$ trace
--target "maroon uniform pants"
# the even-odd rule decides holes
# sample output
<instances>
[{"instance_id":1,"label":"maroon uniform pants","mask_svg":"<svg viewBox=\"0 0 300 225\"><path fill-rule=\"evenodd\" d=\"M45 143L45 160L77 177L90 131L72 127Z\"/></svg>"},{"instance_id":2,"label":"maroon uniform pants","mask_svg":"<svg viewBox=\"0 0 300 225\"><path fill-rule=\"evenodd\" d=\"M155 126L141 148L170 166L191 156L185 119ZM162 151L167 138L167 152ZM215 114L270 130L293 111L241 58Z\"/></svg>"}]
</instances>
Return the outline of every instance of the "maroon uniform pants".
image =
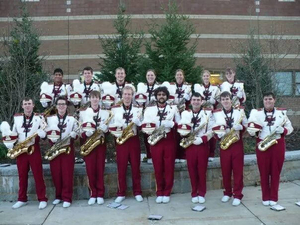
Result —
<instances>
[{"instance_id":1,"label":"maroon uniform pants","mask_svg":"<svg viewBox=\"0 0 300 225\"><path fill-rule=\"evenodd\" d=\"M175 148L175 142L173 133L172 131L168 133L166 138L161 139L158 143L150 147L155 174L156 182L156 195L159 196L170 196L174 181L175 154L176 149Z\"/></svg>"},{"instance_id":2,"label":"maroon uniform pants","mask_svg":"<svg viewBox=\"0 0 300 225\"><path fill-rule=\"evenodd\" d=\"M188 169L191 183L192 190L191 195L193 197L202 196L200 197L205 197L206 191L206 175L208 162L209 148L208 143L204 143L200 145L192 145L186 149L186 156Z\"/></svg>"},{"instance_id":3,"label":"maroon uniform pants","mask_svg":"<svg viewBox=\"0 0 300 225\"><path fill-rule=\"evenodd\" d=\"M104 183L105 158L106 154L106 144L104 143L103 145L99 145L92 150L89 155L85 156L84 159L86 165L86 169L88 178L88 182L90 191L90 196L94 198L99 197L104 197L105 190Z\"/></svg>"},{"instance_id":4,"label":"maroon uniform pants","mask_svg":"<svg viewBox=\"0 0 300 225\"><path fill-rule=\"evenodd\" d=\"M244 160L243 143L241 138L239 141L233 144L226 150L224 150L220 149L220 157L221 167L223 179L223 185L225 190L223 194L231 197L232 196L238 199L242 199L243 195L242 193L243 187L243 172ZM231 177L233 173L233 190L232 187Z\"/></svg>"},{"instance_id":5,"label":"maroon uniform pants","mask_svg":"<svg viewBox=\"0 0 300 225\"><path fill-rule=\"evenodd\" d=\"M74 166L75 162L74 155L74 148L73 144L70 145L71 149L71 150L70 154L63 153L58 156L52 160L50 162L50 167L52 178L55 188L56 192L55 194L55 198L58 199L68 202L72 203L73 187L73 182Z\"/></svg>"},{"instance_id":6,"label":"maroon uniform pants","mask_svg":"<svg viewBox=\"0 0 300 225\"><path fill-rule=\"evenodd\" d=\"M278 195L280 176L281 171L283 166L285 154L285 141L283 137L278 139L278 143L272 146L265 151L261 151L257 149L256 150L257 159L260 175L262 194L262 200L265 201L269 201L269 200L277 202L278 200ZM262 140L257 139L257 143Z\"/></svg>"},{"instance_id":7,"label":"maroon uniform pants","mask_svg":"<svg viewBox=\"0 0 300 225\"><path fill-rule=\"evenodd\" d=\"M208 145L209 149L209 157L212 157L212 159L215 155L216 143L216 139L215 138L211 138L209 141L209 147Z\"/></svg>"},{"instance_id":8,"label":"maroon uniform pants","mask_svg":"<svg viewBox=\"0 0 300 225\"><path fill-rule=\"evenodd\" d=\"M28 175L30 168L32 172L35 182L35 186L38 199L38 201L46 201L48 200L46 196L46 188L43 176L42 160L40 151L40 147L39 144L34 144L34 151L31 156L26 153L22 154L17 157L17 166L19 177L19 184L18 201L25 202L27 202L27 195L28 179Z\"/></svg>"},{"instance_id":9,"label":"maroon uniform pants","mask_svg":"<svg viewBox=\"0 0 300 225\"><path fill-rule=\"evenodd\" d=\"M141 186L140 163L141 160L140 157L141 152L140 148L140 144L138 135L136 135L128 139L124 144L120 145L116 144L117 158L118 180L118 191L117 195L120 196L125 196L127 187L126 181L126 177L128 162L130 163L131 167L132 174L133 192L134 195L141 195Z\"/></svg>"}]
</instances>

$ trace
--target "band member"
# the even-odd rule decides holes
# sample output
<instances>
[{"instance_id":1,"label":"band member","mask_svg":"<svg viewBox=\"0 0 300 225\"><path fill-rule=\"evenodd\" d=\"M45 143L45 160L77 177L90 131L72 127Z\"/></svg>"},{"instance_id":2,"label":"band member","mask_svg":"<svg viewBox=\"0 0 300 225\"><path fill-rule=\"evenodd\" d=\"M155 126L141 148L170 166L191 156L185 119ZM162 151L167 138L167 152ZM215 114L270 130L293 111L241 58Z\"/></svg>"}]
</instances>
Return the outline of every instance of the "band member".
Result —
<instances>
[{"instance_id":1,"label":"band member","mask_svg":"<svg viewBox=\"0 0 300 225\"><path fill-rule=\"evenodd\" d=\"M83 70L83 72L84 82L80 84L81 85L77 88L76 89L74 84L73 87L74 85L73 89L74 89L69 97L75 106L81 105L85 105L86 103L90 101L89 96L90 92L94 90L100 92L100 88L98 84L94 81L93 80L93 69L90 67L85 67ZM77 100L78 98L79 95L79 101ZM81 91L76 91L79 90Z\"/></svg>"},{"instance_id":2,"label":"band member","mask_svg":"<svg viewBox=\"0 0 300 225\"><path fill-rule=\"evenodd\" d=\"M174 137L174 130L172 129L175 125L174 120L178 122L180 118L177 107L166 104L169 96L169 90L165 87L161 86L161 87L156 88L154 94L158 105L147 107L145 111L145 115L153 115L152 117L155 128L157 130L161 129L159 133L162 134L155 137L152 135L149 138L153 137L153 140L157 140L158 142L153 143L150 147L152 158L155 174L157 191L156 192L157 197L156 199L156 203L168 203L170 200L170 196L174 181L174 165L176 149ZM143 123L143 127L147 126L148 122L145 117ZM158 136L163 137L159 140ZM155 133L154 130L152 134ZM166 134L166 137L163 135Z\"/></svg>"},{"instance_id":3,"label":"band member","mask_svg":"<svg viewBox=\"0 0 300 225\"><path fill-rule=\"evenodd\" d=\"M209 107L213 109L216 109L218 103L217 100L220 94L220 90L217 85L214 85L210 83L210 78L211 74L208 70L204 70L202 76L202 84L195 84L194 87L194 91L200 93L201 96L203 100L203 103L204 107ZM209 147L210 151L209 156L209 161L213 161L214 160L216 145L216 140L217 139L213 138L209 140Z\"/></svg>"},{"instance_id":4,"label":"band member","mask_svg":"<svg viewBox=\"0 0 300 225\"><path fill-rule=\"evenodd\" d=\"M235 71L231 68L227 68L225 72L226 80L226 81L221 84L220 87L221 92L227 91L231 93L233 101L233 106L245 103L246 99L246 95L244 89L244 83L241 82L236 80L236 75Z\"/></svg>"},{"instance_id":5,"label":"band member","mask_svg":"<svg viewBox=\"0 0 300 225\"><path fill-rule=\"evenodd\" d=\"M125 69L121 67L118 67L115 71L115 76L116 80L112 85L114 86L115 92L115 104L119 103L122 97L122 90L125 86L127 84L131 84L125 81L126 76Z\"/></svg>"},{"instance_id":6,"label":"band member","mask_svg":"<svg viewBox=\"0 0 300 225\"><path fill-rule=\"evenodd\" d=\"M148 105L154 102L155 102L154 90L160 86L160 85L156 80L156 75L154 70L153 69L149 69L146 74L146 78L147 82L145 83L139 83L138 85L137 92L135 96L135 100L138 104L143 106L144 108ZM144 133L143 135L144 137L144 141L146 149L147 158L147 162L151 164L152 164L151 152L150 151L150 146L147 140L148 136L148 135Z\"/></svg>"},{"instance_id":7,"label":"band member","mask_svg":"<svg viewBox=\"0 0 300 225\"><path fill-rule=\"evenodd\" d=\"M59 96L67 96L71 92L72 88L69 84L64 84L63 81L63 71L61 68L57 68L54 70L53 77L53 84L49 84L46 82L43 83L41 87L40 100L41 103L44 108L47 108L55 104L56 101Z\"/></svg>"},{"instance_id":8,"label":"band member","mask_svg":"<svg viewBox=\"0 0 300 225\"><path fill-rule=\"evenodd\" d=\"M77 137L76 131L78 126L77 122L73 116L68 115L67 110L67 99L64 97L58 97L56 104L57 110L57 114L54 115L47 118L47 123L49 126L47 130L47 137L52 145L59 144L55 142L61 142L61 145L58 150L62 149L66 149L66 152L58 155L50 161L50 167L52 178L55 188L55 199L53 202L54 205L58 204L63 200L63 207L66 208L70 206L72 202L73 189L73 185L74 163L75 165L74 156L74 141ZM59 138L50 138L53 132L57 132ZM50 129L55 125L58 127L59 131Z\"/></svg>"},{"instance_id":9,"label":"band member","mask_svg":"<svg viewBox=\"0 0 300 225\"><path fill-rule=\"evenodd\" d=\"M191 96L191 84L185 82L184 70L178 69L175 73L175 83L171 83L171 85L175 85L176 87L176 91L175 98L173 103L178 107L180 113L188 107ZM174 162L185 162L185 152L179 145L180 139L180 135L176 132L177 147L176 148L176 161Z\"/></svg>"},{"instance_id":10,"label":"band member","mask_svg":"<svg viewBox=\"0 0 300 225\"><path fill-rule=\"evenodd\" d=\"M178 132L183 135L189 130L189 134L195 132L193 140L187 143L186 139L182 139L181 143L185 149L188 169L192 188L191 194L193 203L205 203L206 185L206 175L208 162L209 148L209 140L212 138L211 121L212 108L203 109L201 105L203 103L201 95L196 92L192 94L191 100L192 110L187 110L182 112L181 119L178 126Z\"/></svg>"},{"instance_id":11,"label":"band member","mask_svg":"<svg viewBox=\"0 0 300 225\"><path fill-rule=\"evenodd\" d=\"M218 138L221 138L220 145L220 160L223 179L223 185L225 189L223 197L221 201L224 202L228 202L233 195L234 199L231 205L236 206L240 205L243 196L242 192L243 188L243 171L244 159L243 144L242 135L247 125L247 120L245 117L244 110L241 108L236 109L232 107L232 102L231 93L224 91L220 96L220 101L223 108L221 109L214 110L214 119L217 123L221 123L223 125L214 125L213 130L218 134ZM232 182L231 177L233 172L233 190L231 184ZM219 129L226 132L218 133Z\"/></svg>"},{"instance_id":12,"label":"band member","mask_svg":"<svg viewBox=\"0 0 300 225\"><path fill-rule=\"evenodd\" d=\"M272 206L277 204L280 175L284 161L285 155L285 136L290 134L294 131L292 125L286 114L286 109L274 107L276 100L274 93L268 92L263 95L263 99L264 109L253 109L250 114L248 127L248 131L251 136L256 136L257 141L256 148L257 161L260 174L261 187L262 193L262 203L266 206L270 205Z\"/></svg>"},{"instance_id":13,"label":"band member","mask_svg":"<svg viewBox=\"0 0 300 225\"><path fill-rule=\"evenodd\" d=\"M86 165L86 169L87 173L90 192L90 198L88 202L89 205L92 205L96 203L96 199L98 204L103 204L105 199L103 199L105 191L104 184L105 155L106 153L106 143L102 143L97 145L88 155L84 156L84 160ZM84 111L80 111L80 117L82 122L82 126L81 143L84 144L99 128L102 132L102 134L98 134L93 140L104 140L104 133L108 132L108 127L105 123L109 116L109 113L105 110L100 109L99 103L100 99L100 92L96 91L92 91L90 94L91 107ZM91 115L88 114L89 109L91 111ZM90 118L85 119L86 116ZM90 119L92 120L90 124Z\"/></svg>"},{"instance_id":14,"label":"band member","mask_svg":"<svg viewBox=\"0 0 300 225\"><path fill-rule=\"evenodd\" d=\"M117 197L114 201L118 203L122 202L125 198L126 191L127 187L126 180L126 175L128 162L130 163L132 172L133 193L137 202L143 202L141 187L140 162L140 157L141 152L139 139L137 131L137 127L141 125L140 117L142 112L142 108L137 107L133 105L132 100L133 102L134 89L129 86L125 86L122 91L122 95L123 103L112 107L112 112L114 116L109 128L110 132L116 137L116 152L117 158L118 180L118 190Z\"/></svg>"},{"instance_id":15,"label":"band member","mask_svg":"<svg viewBox=\"0 0 300 225\"><path fill-rule=\"evenodd\" d=\"M44 209L47 205L46 188L43 176L42 160L41 155L39 142L40 138L44 138L46 134L44 130L45 126L44 119L40 115L33 113L34 105L32 98L25 98L22 102L22 106L24 113L14 115L14 123L13 127L12 132L8 132L14 135L10 136L6 136L3 132L3 141L7 148L12 149L15 142L21 143L24 142L28 148L28 153L24 153L17 156L17 166L19 177L19 184L18 201L11 208L16 209L28 204L27 203L27 199L28 175L30 168L31 170L35 181L35 185L37 196L39 202L39 209ZM32 135L37 134L37 137Z\"/></svg>"}]
</instances>

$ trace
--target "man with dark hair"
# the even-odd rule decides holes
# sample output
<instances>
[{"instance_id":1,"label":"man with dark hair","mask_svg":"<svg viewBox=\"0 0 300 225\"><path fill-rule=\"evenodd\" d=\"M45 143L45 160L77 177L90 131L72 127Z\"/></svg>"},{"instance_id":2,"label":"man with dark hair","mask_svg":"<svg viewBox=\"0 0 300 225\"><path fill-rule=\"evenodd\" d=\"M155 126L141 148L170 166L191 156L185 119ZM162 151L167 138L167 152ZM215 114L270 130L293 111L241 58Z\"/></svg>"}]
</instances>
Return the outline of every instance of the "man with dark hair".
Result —
<instances>
[{"instance_id":1,"label":"man with dark hair","mask_svg":"<svg viewBox=\"0 0 300 225\"><path fill-rule=\"evenodd\" d=\"M169 96L169 92L167 88L163 86L156 88L154 95L157 101L157 105L147 107L145 111L145 116L142 124L147 124L149 119L152 120L152 124L154 124L156 128L154 129L162 129L162 135L165 136L156 143L150 143L150 147L152 158L155 174L157 191L156 192L157 197L156 199L156 203L168 203L170 200L170 196L173 185L174 179L174 169L176 148L175 143L174 134L174 130L172 129L175 125L174 120L178 122L180 118L177 107L175 106L168 105L167 102ZM151 134L149 138L151 141Z\"/></svg>"},{"instance_id":2,"label":"man with dark hair","mask_svg":"<svg viewBox=\"0 0 300 225\"><path fill-rule=\"evenodd\" d=\"M272 206L277 205L280 175L284 161L285 151L285 136L290 134L294 131L291 123L287 116L287 111L283 108L279 108L275 107L276 99L274 93L268 92L263 95L263 99L264 109L252 109L250 114L248 127L247 130L251 136L255 136L257 140L256 150L258 169L259 167L262 195L262 204L266 206Z\"/></svg>"},{"instance_id":3,"label":"man with dark hair","mask_svg":"<svg viewBox=\"0 0 300 225\"><path fill-rule=\"evenodd\" d=\"M63 70L60 68L56 68L53 73L53 84L49 84L45 82L41 85L40 100L41 103L44 108L46 108L53 105L56 101L59 96L67 96L70 92L72 88L69 84L64 84L63 81Z\"/></svg>"},{"instance_id":4,"label":"man with dark hair","mask_svg":"<svg viewBox=\"0 0 300 225\"><path fill-rule=\"evenodd\" d=\"M221 200L224 203L229 201L232 195L234 199L231 205L236 206L240 205L243 196L242 192L243 188L243 176L244 154L242 135L247 125L247 120L243 108L233 108L232 103L231 94L225 90L220 96L220 101L222 105L223 109L218 109L213 112L215 124L213 128L217 134L218 138L221 139L220 144L220 159L223 181L223 185L225 189L224 194ZM233 189L232 186L232 182L231 177L233 173ZM236 142L232 141L236 138ZM220 132L222 130L225 132Z\"/></svg>"},{"instance_id":5,"label":"man with dark hair","mask_svg":"<svg viewBox=\"0 0 300 225\"><path fill-rule=\"evenodd\" d=\"M35 186L38 199L39 203L39 209L44 209L47 205L46 188L43 176L42 160L41 155L39 142L40 138L44 138L46 134L44 130L45 126L44 118L42 118L39 114L35 114L33 111L35 105L34 104L32 99L26 97L22 102L22 106L24 113L14 115L14 124L12 132L17 135L14 140L14 142L17 141L21 143L29 137L34 137L27 144L28 149L27 153L20 154L17 158L17 165L19 177L19 186L18 201L11 207L15 209L19 208L27 204L28 173L31 168L35 182ZM13 143L6 144L6 137L4 137L4 143L9 149L13 149ZM35 133L38 136L34 136Z\"/></svg>"}]
</instances>

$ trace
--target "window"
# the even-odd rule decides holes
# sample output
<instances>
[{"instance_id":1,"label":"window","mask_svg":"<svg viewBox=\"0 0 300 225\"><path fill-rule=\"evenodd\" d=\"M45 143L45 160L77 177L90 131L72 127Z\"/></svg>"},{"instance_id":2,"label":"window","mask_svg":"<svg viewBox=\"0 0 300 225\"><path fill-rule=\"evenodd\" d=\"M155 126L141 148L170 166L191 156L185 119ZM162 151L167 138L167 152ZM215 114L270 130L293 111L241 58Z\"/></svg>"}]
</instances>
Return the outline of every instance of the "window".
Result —
<instances>
[{"instance_id":1,"label":"window","mask_svg":"<svg viewBox=\"0 0 300 225\"><path fill-rule=\"evenodd\" d=\"M20 0L23 2L39 2L41 0Z\"/></svg>"},{"instance_id":2,"label":"window","mask_svg":"<svg viewBox=\"0 0 300 225\"><path fill-rule=\"evenodd\" d=\"M274 86L276 90L277 88L278 95L283 96L300 96L300 72L298 71L292 71L288 72L279 72L275 73L275 79Z\"/></svg>"},{"instance_id":3,"label":"window","mask_svg":"<svg viewBox=\"0 0 300 225\"><path fill-rule=\"evenodd\" d=\"M277 0L280 2L295 2L295 0Z\"/></svg>"}]
</instances>

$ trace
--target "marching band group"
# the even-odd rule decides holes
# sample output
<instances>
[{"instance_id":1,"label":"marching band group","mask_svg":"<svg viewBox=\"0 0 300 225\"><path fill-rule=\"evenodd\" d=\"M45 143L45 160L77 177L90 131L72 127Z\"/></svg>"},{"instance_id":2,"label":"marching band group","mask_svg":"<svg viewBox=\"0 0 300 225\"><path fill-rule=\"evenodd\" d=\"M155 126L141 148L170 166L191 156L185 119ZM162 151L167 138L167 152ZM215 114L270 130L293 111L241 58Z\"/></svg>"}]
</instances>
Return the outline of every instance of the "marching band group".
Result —
<instances>
[{"instance_id":1,"label":"marching band group","mask_svg":"<svg viewBox=\"0 0 300 225\"><path fill-rule=\"evenodd\" d=\"M40 203L39 210L47 207L46 187L44 182L41 153L39 140L48 138L52 148L46 150L44 158L50 161L50 168L55 190L54 205L63 202L63 207L68 208L72 202L75 147L74 142L79 136L80 142L80 152L85 161L90 197L88 204L103 204L105 191L104 176L106 152L105 136L109 132L114 136L116 151L116 159L118 174L118 188L116 202L120 203L125 199L126 189L126 174L128 163L131 165L133 194L138 202L143 201L141 186L141 176L140 172L141 152L139 132L143 132L143 139L146 147L148 162L153 164L156 182L156 203L169 203L173 185L175 161L181 162L186 160L191 183L191 202L204 204L206 191L206 175L208 162L213 160L216 142L220 143L220 158L224 191L221 202L227 202L233 197L232 205L237 206L241 203L243 186L244 149L242 136L246 131L256 139L256 153L261 182L263 206L277 205L280 174L284 162L285 146L285 135L289 135L294 130L286 114L286 109L275 107L276 98L272 92L265 93L263 99L264 109L252 109L248 120L242 106L246 99L243 83L236 80L235 71L229 68L225 71L226 81L219 86L211 84L209 71L205 70L202 75L202 82L192 85L185 82L183 70L177 70L174 83L165 82L160 85L156 80L155 70L148 70L146 74L147 83L139 83L136 90L134 86L126 81L126 74L124 68L117 68L115 72L116 83L104 82L100 84L93 81L93 69L87 66L83 71L84 81L74 80L72 86L63 83L63 72L60 68L54 71L54 85L44 82L41 86L40 101L46 110L44 114L33 113L34 100L26 97L22 102L23 113L14 115L14 124L12 130L7 122L2 122L1 129L4 143L8 149L8 157L16 158L19 177L19 188L18 201L11 207L15 209L27 204L28 173L31 168L34 177L37 196ZM68 105L74 105L75 113L71 115L68 111Z\"/></svg>"}]
</instances>

